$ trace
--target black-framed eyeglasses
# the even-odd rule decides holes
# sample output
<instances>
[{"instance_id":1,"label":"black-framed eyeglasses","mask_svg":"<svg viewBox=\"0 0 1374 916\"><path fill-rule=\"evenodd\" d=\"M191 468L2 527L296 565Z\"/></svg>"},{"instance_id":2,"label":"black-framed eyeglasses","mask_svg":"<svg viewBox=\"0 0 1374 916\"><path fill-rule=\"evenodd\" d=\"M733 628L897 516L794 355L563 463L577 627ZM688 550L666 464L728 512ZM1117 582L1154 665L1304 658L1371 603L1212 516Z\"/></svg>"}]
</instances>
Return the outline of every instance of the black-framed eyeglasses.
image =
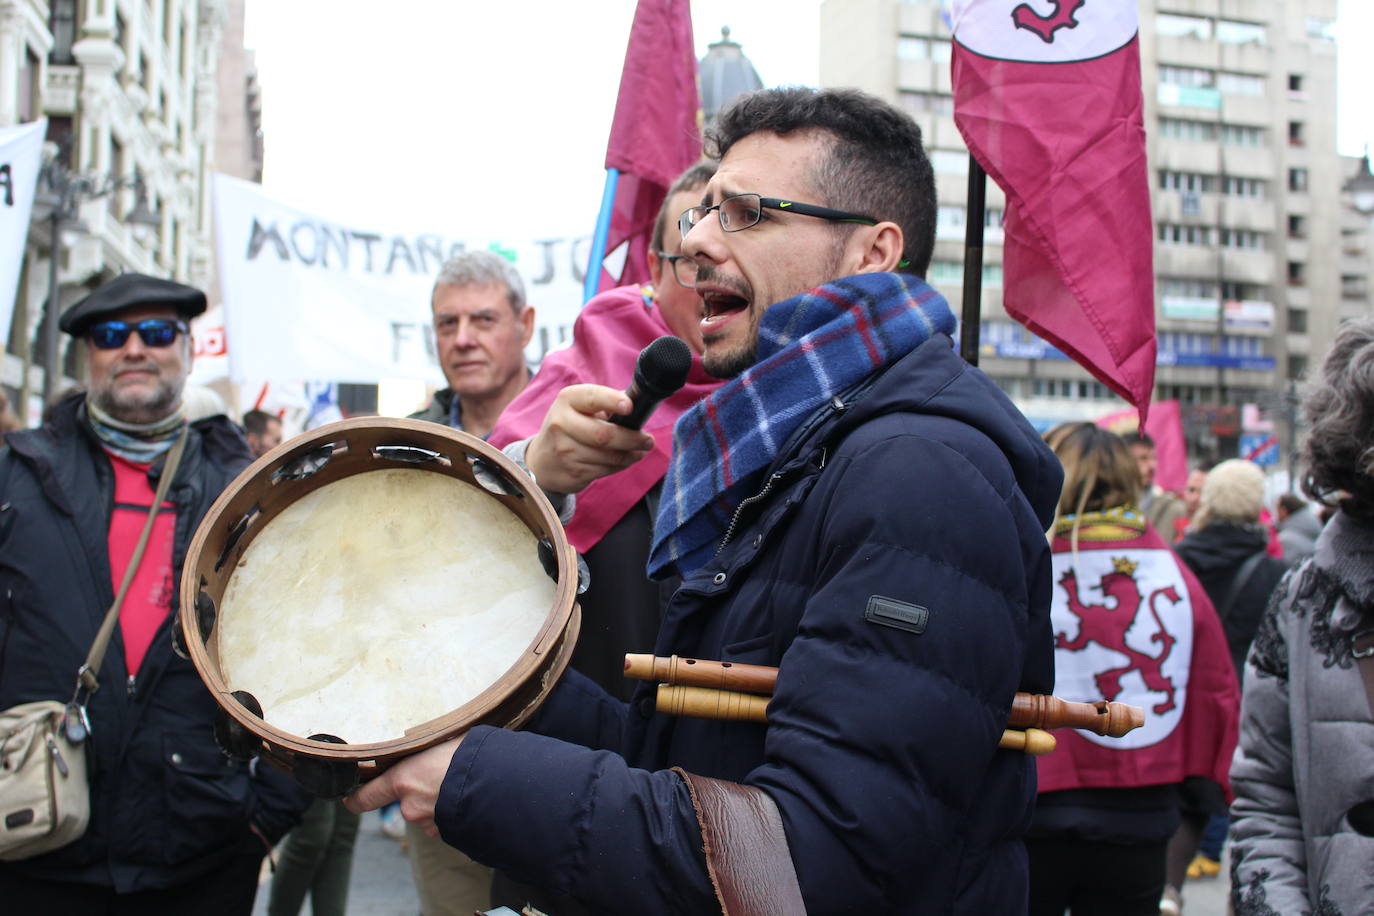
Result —
<instances>
[{"instance_id":1,"label":"black-framed eyeglasses","mask_svg":"<svg viewBox=\"0 0 1374 916\"><path fill-rule=\"evenodd\" d=\"M876 225L878 221L871 217L812 204L763 196L756 194L739 194L724 199L715 206L698 206L687 209L679 218L679 228L682 236L686 237L687 233L711 212L716 210L723 231L732 232L743 230L756 225L761 219L764 208L794 213L832 221Z\"/></svg>"},{"instance_id":2,"label":"black-framed eyeglasses","mask_svg":"<svg viewBox=\"0 0 1374 916\"><path fill-rule=\"evenodd\" d=\"M695 279L696 265L688 256L681 254L672 254L659 250L654 251L659 260L668 262L671 267L673 273L679 284L687 288L692 288ZM687 271L689 282L684 282L683 278L679 271L680 265L686 265L681 268Z\"/></svg>"},{"instance_id":3,"label":"black-framed eyeglasses","mask_svg":"<svg viewBox=\"0 0 1374 916\"><path fill-rule=\"evenodd\" d=\"M92 345L98 349L107 350L117 349L124 346L133 332L137 332L145 346L160 348L171 345L176 339L179 333L187 333L190 329L184 321L168 319L146 319L135 323L112 320L98 323L88 328L87 335Z\"/></svg>"}]
</instances>

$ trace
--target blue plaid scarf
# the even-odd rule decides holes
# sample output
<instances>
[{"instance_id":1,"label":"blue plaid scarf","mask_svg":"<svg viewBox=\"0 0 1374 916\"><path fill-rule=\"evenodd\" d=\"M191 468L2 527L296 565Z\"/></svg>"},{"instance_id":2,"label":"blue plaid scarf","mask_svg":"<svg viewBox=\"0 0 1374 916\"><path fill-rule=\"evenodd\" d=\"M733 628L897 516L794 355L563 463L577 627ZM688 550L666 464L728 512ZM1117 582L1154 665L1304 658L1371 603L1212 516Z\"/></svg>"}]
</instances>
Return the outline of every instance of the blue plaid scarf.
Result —
<instances>
[{"instance_id":1,"label":"blue plaid scarf","mask_svg":"<svg viewBox=\"0 0 1374 916\"><path fill-rule=\"evenodd\" d=\"M756 364L686 412L675 425L673 455L665 480L648 565L650 576L666 575L672 565L680 575L688 575L710 560L740 503L751 494L791 433L820 406L845 389L904 356L937 333L951 334L956 320L942 296L916 276L885 273L856 275L827 284L770 307L760 321Z\"/></svg>"}]
</instances>

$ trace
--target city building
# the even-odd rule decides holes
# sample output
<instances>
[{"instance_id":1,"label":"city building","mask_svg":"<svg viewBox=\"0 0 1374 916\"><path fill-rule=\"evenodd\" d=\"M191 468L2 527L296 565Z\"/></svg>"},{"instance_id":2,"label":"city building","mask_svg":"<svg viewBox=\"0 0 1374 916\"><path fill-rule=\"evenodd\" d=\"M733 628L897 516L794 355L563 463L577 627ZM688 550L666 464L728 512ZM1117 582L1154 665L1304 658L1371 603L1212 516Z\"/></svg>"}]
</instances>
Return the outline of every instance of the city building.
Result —
<instances>
[{"instance_id":1,"label":"city building","mask_svg":"<svg viewBox=\"0 0 1374 916\"><path fill-rule=\"evenodd\" d=\"M98 4L69 0L0 0L0 125L48 118L45 179L40 179L11 336L0 369L0 380L31 420L43 394L78 384L83 363L77 346L59 334L56 348L62 373L45 384L46 355L52 351L44 315L50 304L56 314L119 272L136 271L170 277L205 288L212 269L209 186L215 138L220 47L228 10L226 0L107 0ZM49 274L55 255L58 290L50 297Z\"/></svg>"},{"instance_id":2,"label":"city building","mask_svg":"<svg viewBox=\"0 0 1374 916\"><path fill-rule=\"evenodd\" d=\"M1180 400L1191 452L1202 457L1236 456L1244 418L1282 410L1290 395L1289 383L1317 364L1334 335L1343 303L1341 163L1335 151L1335 44L1331 36L1337 0L1140 0L1140 48L1155 235L1156 311L1159 353L1155 398ZM821 8L821 83L828 86L856 86L898 103L921 124L936 172L940 203L935 257L928 279L960 309L969 158L954 123L950 79L951 33L935 0L825 0ZM988 182L980 363L1037 424L1098 417L1123 405L1108 389L1008 318L1002 308L1001 226L1005 199L994 183Z\"/></svg>"}]
</instances>

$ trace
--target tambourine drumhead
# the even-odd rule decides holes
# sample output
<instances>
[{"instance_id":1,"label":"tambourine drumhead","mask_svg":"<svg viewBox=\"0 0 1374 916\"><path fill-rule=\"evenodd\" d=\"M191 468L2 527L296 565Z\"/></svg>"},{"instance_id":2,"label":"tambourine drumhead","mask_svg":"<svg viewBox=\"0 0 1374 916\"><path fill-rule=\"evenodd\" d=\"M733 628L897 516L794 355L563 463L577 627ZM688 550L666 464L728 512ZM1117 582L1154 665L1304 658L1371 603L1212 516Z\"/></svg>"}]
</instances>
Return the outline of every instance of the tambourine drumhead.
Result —
<instances>
[{"instance_id":1,"label":"tambourine drumhead","mask_svg":"<svg viewBox=\"0 0 1374 916\"><path fill-rule=\"evenodd\" d=\"M231 576L221 604L219 663L226 683L255 695L269 724L296 735L332 734L354 745L402 738L407 728L463 706L496 681L534 640L554 604L555 585L538 563L537 539L518 519L481 489L450 476L407 469L384 469L344 478L311 492L271 520L246 549Z\"/></svg>"},{"instance_id":2,"label":"tambourine drumhead","mask_svg":"<svg viewBox=\"0 0 1374 916\"><path fill-rule=\"evenodd\" d=\"M319 794L346 792L348 779L337 766L389 761L448 739L477 723L516 726L531 715L566 667L578 630L576 558L548 501L507 457L475 437L422 421L364 418L325 426L277 447L244 471L212 506L194 537L183 569L179 633L186 652L228 718L222 725L235 753L264 755L298 775L308 770Z\"/></svg>"}]
</instances>

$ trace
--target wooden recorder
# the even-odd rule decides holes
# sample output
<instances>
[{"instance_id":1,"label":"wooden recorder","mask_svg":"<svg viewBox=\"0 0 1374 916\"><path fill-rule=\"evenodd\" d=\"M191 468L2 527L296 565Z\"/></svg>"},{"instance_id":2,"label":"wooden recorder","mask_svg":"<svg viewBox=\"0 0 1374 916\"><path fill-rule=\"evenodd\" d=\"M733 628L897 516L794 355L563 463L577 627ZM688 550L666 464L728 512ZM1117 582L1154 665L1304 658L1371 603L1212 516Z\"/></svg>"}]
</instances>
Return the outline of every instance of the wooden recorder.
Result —
<instances>
[{"instance_id":1,"label":"wooden recorder","mask_svg":"<svg viewBox=\"0 0 1374 916\"><path fill-rule=\"evenodd\" d=\"M657 709L668 714L735 721L766 722L766 708L776 683L778 668L671 656L666 658L645 654L626 654L625 673L628 678L661 682L657 693ZM1076 728L1111 737L1121 737L1145 722L1142 708L1115 702L1086 703L1067 701L1053 695L1016 693L999 747L1039 756L1053 751L1056 743L1048 729Z\"/></svg>"}]
</instances>

